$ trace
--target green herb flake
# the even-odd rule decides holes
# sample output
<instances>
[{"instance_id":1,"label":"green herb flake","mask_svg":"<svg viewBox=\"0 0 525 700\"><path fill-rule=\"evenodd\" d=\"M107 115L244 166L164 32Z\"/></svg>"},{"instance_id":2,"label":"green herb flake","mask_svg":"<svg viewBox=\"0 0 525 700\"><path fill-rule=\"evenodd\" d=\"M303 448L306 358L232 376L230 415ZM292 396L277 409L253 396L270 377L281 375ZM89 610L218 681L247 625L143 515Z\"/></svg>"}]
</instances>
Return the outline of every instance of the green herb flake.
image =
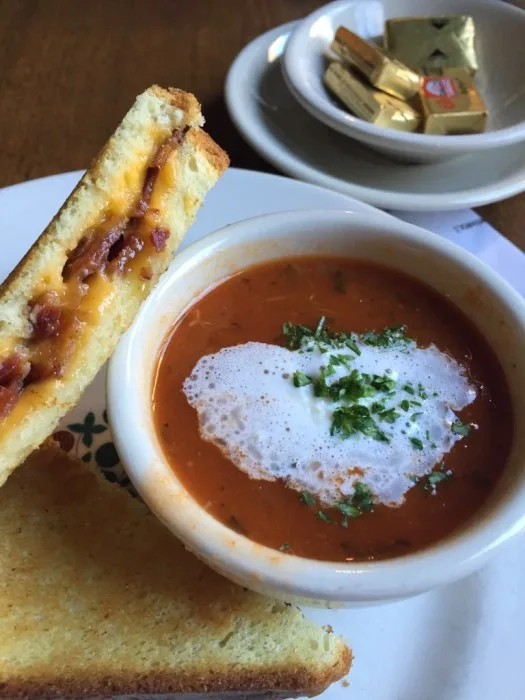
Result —
<instances>
[{"instance_id":1,"label":"green herb flake","mask_svg":"<svg viewBox=\"0 0 525 700\"><path fill-rule=\"evenodd\" d=\"M424 446L422 442L419 438L411 437L409 439L413 447L418 450L423 450Z\"/></svg>"},{"instance_id":2,"label":"green herb flake","mask_svg":"<svg viewBox=\"0 0 525 700\"><path fill-rule=\"evenodd\" d=\"M465 437L469 435L472 430L472 424L464 423L457 419L452 425L451 429L453 433Z\"/></svg>"},{"instance_id":3,"label":"green herb flake","mask_svg":"<svg viewBox=\"0 0 525 700\"><path fill-rule=\"evenodd\" d=\"M348 356L340 354L335 354L330 357L329 361L329 365L336 366L343 366L348 368L351 360Z\"/></svg>"},{"instance_id":4,"label":"green herb flake","mask_svg":"<svg viewBox=\"0 0 525 700\"><path fill-rule=\"evenodd\" d=\"M424 414L421 412L414 412L410 417L410 421L415 422Z\"/></svg>"},{"instance_id":5,"label":"green herb flake","mask_svg":"<svg viewBox=\"0 0 525 700\"><path fill-rule=\"evenodd\" d=\"M344 341L345 345L357 355L361 355L361 351L357 345L353 337L349 337L347 336Z\"/></svg>"},{"instance_id":6,"label":"green herb flake","mask_svg":"<svg viewBox=\"0 0 525 700\"><path fill-rule=\"evenodd\" d=\"M343 500L333 505L347 518L353 518L357 517L362 514L358 507L352 505L351 501Z\"/></svg>"},{"instance_id":7,"label":"green herb flake","mask_svg":"<svg viewBox=\"0 0 525 700\"><path fill-rule=\"evenodd\" d=\"M348 527L348 519L355 519L364 513L373 511L373 498L371 490L367 486L361 482L354 483L354 493L352 497L343 499L332 506L340 511L343 516L341 523L341 527Z\"/></svg>"},{"instance_id":8,"label":"green herb flake","mask_svg":"<svg viewBox=\"0 0 525 700\"><path fill-rule=\"evenodd\" d=\"M319 519L326 523L333 524L334 521L325 513L323 511L319 510L316 514Z\"/></svg>"},{"instance_id":9,"label":"green herb flake","mask_svg":"<svg viewBox=\"0 0 525 700\"><path fill-rule=\"evenodd\" d=\"M331 385L327 391L326 395L330 397L335 401L343 401L349 403L357 403L360 399L370 397L374 395L376 391L371 385L369 375L361 373L355 369L347 375L340 378Z\"/></svg>"},{"instance_id":10,"label":"green herb flake","mask_svg":"<svg viewBox=\"0 0 525 700\"><path fill-rule=\"evenodd\" d=\"M338 435L343 439L346 439L358 433L382 442L390 442L388 436L382 431L378 427L368 408L362 405L355 404L351 406L343 406L336 409L332 415L332 422L330 432L331 436Z\"/></svg>"},{"instance_id":11,"label":"green herb flake","mask_svg":"<svg viewBox=\"0 0 525 700\"><path fill-rule=\"evenodd\" d=\"M371 405L370 409L371 413L375 413L373 414L384 412L386 409L385 404L381 402L373 402Z\"/></svg>"},{"instance_id":12,"label":"green herb flake","mask_svg":"<svg viewBox=\"0 0 525 700\"><path fill-rule=\"evenodd\" d=\"M325 324L326 319L325 316L321 316L319 320L318 324L314 333L314 337L317 339L321 338Z\"/></svg>"},{"instance_id":13,"label":"green herb flake","mask_svg":"<svg viewBox=\"0 0 525 700\"><path fill-rule=\"evenodd\" d=\"M407 412L410 410L410 403L408 400L404 399L399 404L400 408L404 411Z\"/></svg>"},{"instance_id":14,"label":"green herb flake","mask_svg":"<svg viewBox=\"0 0 525 700\"><path fill-rule=\"evenodd\" d=\"M308 506L312 506L315 505L315 500L311 493L309 491L305 490L300 494L300 501L304 504Z\"/></svg>"},{"instance_id":15,"label":"green herb flake","mask_svg":"<svg viewBox=\"0 0 525 700\"><path fill-rule=\"evenodd\" d=\"M383 411L378 415L381 420L391 424L395 422L400 416L400 415L394 408L390 408L390 409Z\"/></svg>"},{"instance_id":16,"label":"green herb flake","mask_svg":"<svg viewBox=\"0 0 525 700\"><path fill-rule=\"evenodd\" d=\"M412 395L416 394L414 389L411 385L407 383L408 384L403 385L402 389L407 393L408 393Z\"/></svg>"},{"instance_id":17,"label":"green herb flake","mask_svg":"<svg viewBox=\"0 0 525 700\"><path fill-rule=\"evenodd\" d=\"M373 510L372 492L366 485L361 482L356 482L354 486L354 495L352 499L352 504L359 508L360 510L365 511L369 511Z\"/></svg>"},{"instance_id":18,"label":"green herb flake","mask_svg":"<svg viewBox=\"0 0 525 700\"><path fill-rule=\"evenodd\" d=\"M293 382L294 386L298 388L306 386L312 383L312 379L301 371L295 371L293 377Z\"/></svg>"},{"instance_id":19,"label":"green herb flake","mask_svg":"<svg viewBox=\"0 0 525 700\"><path fill-rule=\"evenodd\" d=\"M389 392L393 390L395 386L396 382L395 380L390 378L385 375L373 375L373 376L370 382L371 386L378 391L385 392Z\"/></svg>"},{"instance_id":20,"label":"green herb flake","mask_svg":"<svg viewBox=\"0 0 525 700\"><path fill-rule=\"evenodd\" d=\"M361 341L367 345L379 347L389 347L402 346L412 341L413 340L406 335L406 326L401 325L394 327L388 327L379 332L371 331L367 331L361 335Z\"/></svg>"},{"instance_id":21,"label":"green herb flake","mask_svg":"<svg viewBox=\"0 0 525 700\"><path fill-rule=\"evenodd\" d=\"M450 477L444 472L436 470L432 472L427 476L427 480L430 487L435 487L435 486Z\"/></svg>"},{"instance_id":22,"label":"green herb flake","mask_svg":"<svg viewBox=\"0 0 525 700\"><path fill-rule=\"evenodd\" d=\"M283 334L287 337L289 349L294 350L300 348L306 338L310 338L314 335L311 329L302 325L295 325L288 322L283 323Z\"/></svg>"}]
</instances>

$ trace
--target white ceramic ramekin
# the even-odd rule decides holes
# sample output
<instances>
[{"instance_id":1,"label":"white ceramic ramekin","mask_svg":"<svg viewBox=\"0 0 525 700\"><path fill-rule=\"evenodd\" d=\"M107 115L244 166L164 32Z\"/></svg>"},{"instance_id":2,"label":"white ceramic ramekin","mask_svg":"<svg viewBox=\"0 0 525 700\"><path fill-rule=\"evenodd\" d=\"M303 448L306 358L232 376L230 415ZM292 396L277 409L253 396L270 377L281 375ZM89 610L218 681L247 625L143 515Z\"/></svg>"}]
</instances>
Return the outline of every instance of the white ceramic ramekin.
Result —
<instances>
[{"instance_id":1,"label":"white ceramic ramekin","mask_svg":"<svg viewBox=\"0 0 525 700\"><path fill-rule=\"evenodd\" d=\"M107 387L108 408L115 443L130 478L150 508L185 545L210 566L241 585L288 600L313 600L331 605L371 603L408 597L465 576L482 565L498 547L525 527L525 302L511 287L475 257L437 235L381 215L366 215L324 210L312 210L263 216L231 225L199 241L181 252L139 313L130 331L123 337L110 363ZM504 478L486 506L465 530L425 551L395 559L369 563L330 563L292 556L259 545L219 523L191 498L165 459L153 425L151 406L152 385L159 348L173 323L188 306L205 291L233 273L260 262L288 256L315 253L354 257L385 264L420 279L454 301L476 324L498 355L510 385L515 415L515 438Z\"/></svg>"}]
</instances>

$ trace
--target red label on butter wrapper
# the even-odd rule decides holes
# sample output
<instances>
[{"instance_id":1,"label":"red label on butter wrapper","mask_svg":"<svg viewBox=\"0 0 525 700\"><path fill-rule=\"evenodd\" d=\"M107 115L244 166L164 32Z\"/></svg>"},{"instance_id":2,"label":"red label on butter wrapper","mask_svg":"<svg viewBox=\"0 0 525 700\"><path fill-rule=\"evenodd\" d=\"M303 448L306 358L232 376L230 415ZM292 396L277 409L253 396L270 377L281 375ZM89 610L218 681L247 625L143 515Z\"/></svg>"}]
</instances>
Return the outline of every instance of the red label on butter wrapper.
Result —
<instances>
[{"instance_id":1,"label":"red label on butter wrapper","mask_svg":"<svg viewBox=\"0 0 525 700\"><path fill-rule=\"evenodd\" d=\"M424 77L424 91L426 96L432 98L449 98L456 97L458 93L454 80L446 76L438 77L432 76Z\"/></svg>"}]
</instances>

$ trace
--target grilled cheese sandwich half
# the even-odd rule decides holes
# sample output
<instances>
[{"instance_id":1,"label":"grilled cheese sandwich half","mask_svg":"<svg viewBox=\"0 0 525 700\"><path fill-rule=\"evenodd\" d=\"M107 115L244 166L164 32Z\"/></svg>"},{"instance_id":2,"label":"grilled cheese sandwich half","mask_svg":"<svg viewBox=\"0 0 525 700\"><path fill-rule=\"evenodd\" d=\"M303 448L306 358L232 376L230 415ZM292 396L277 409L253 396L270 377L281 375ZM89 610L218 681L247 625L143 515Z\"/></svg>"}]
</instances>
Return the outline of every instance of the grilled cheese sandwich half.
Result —
<instances>
[{"instance_id":1,"label":"grilled cheese sandwich half","mask_svg":"<svg viewBox=\"0 0 525 700\"><path fill-rule=\"evenodd\" d=\"M196 97L182 91L154 86L142 93L51 223L0 288L0 484L49 435L66 412L79 401L80 396L113 351L122 333L128 328L142 303L170 262L175 251L207 193L228 166L228 155L200 128L204 121Z\"/></svg>"}]
</instances>

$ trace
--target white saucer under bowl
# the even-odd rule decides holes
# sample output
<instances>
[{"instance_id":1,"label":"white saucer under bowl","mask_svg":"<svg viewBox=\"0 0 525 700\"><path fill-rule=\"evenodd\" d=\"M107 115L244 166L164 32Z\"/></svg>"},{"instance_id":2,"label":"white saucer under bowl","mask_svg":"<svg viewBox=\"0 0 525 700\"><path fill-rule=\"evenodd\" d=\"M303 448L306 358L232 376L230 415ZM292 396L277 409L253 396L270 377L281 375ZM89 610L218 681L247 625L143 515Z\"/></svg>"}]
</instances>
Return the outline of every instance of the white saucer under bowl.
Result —
<instances>
[{"instance_id":1,"label":"white saucer under bowl","mask_svg":"<svg viewBox=\"0 0 525 700\"><path fill-rule=\"evenodd\" d=\"M243 136L261 155L282 171L294 177L342 192L382 208L425 211L450 210L481 205L501 200L525 190L525 144L518 144L480 154L429 164L403 164L391 160L335 132L312 117L297 103L286 87L281 71L281 59L288 36L297 23L289 23L261 35L243 49L230 68L225 85L226 103L232 119Z\"/></svg>"}]
</instances>

